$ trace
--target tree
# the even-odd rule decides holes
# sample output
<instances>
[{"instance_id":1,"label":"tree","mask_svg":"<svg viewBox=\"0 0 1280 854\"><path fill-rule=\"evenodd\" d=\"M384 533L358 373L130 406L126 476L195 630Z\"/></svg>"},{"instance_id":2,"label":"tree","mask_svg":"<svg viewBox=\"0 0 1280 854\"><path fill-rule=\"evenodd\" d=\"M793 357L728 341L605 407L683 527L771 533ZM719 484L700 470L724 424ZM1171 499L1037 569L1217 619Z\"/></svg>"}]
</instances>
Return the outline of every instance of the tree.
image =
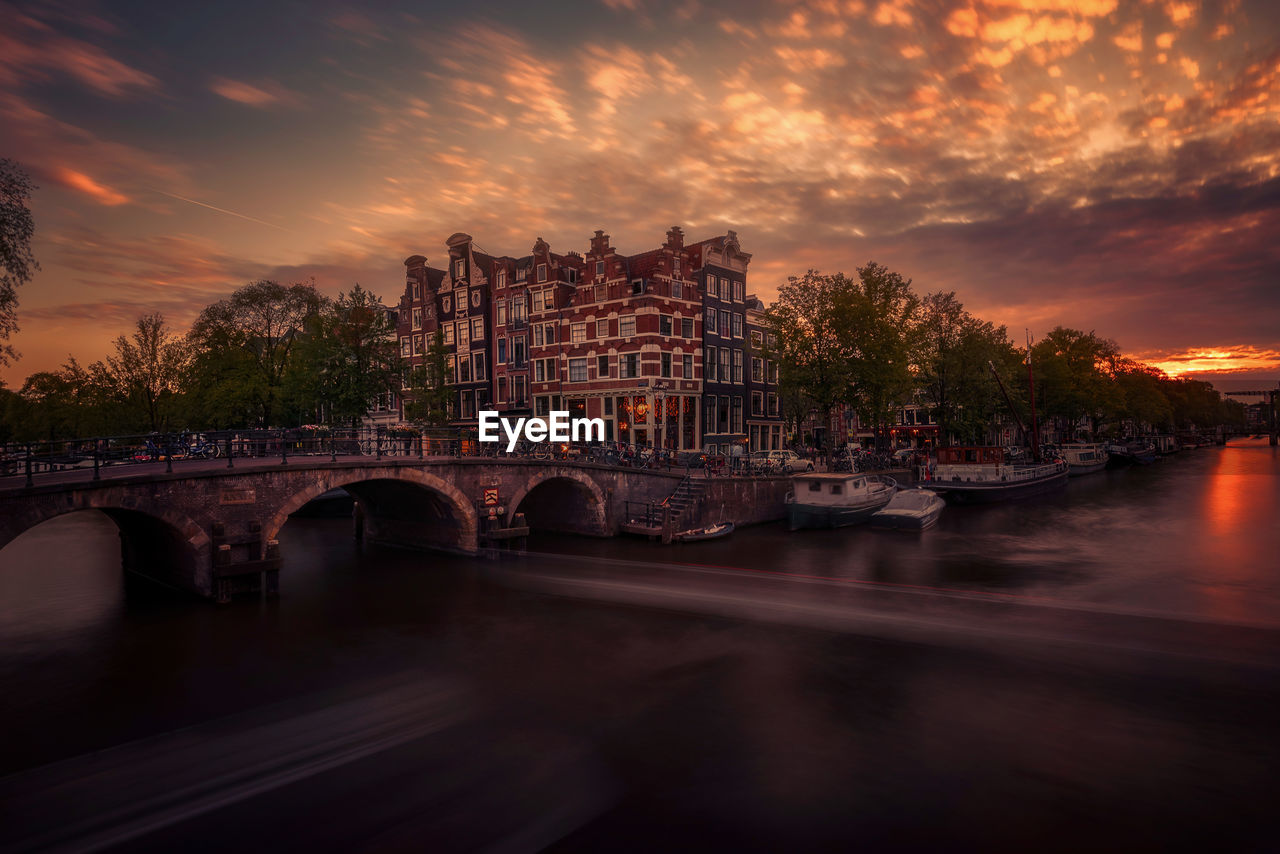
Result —
<instances>
[{"instance_id":1,"label":"tree","mask_svg":"<svg viewBox=\"0 0 1280 854\"><path fill-rule=\"evenodd\" d=\"M911 281L881 265L871 262L859 269L852 309L843 334L850 336L844 349L851 351L849 401L861 418L875 426L877 436L882 436L881 429L894 407L911 394L913 382L911 367L912 330L921 300L910 289Z\"/></svg>"},{"instance_id":2,"label":"tree","mask_svg":"<svg viewBox=\"0 0 1280 854\"><path fill-rule=\"evenodd\" d=\"M444 343L442 330L438 328L426 353L424 364L413 369L410 374L408 384L410 388L405 405L405 416L410 420L438 426L446 424L449 420L453 393L446 380L448 349Z\"/></svg>"},{"instance_id":3,"label":"tree","mask_svg":"<svg viewBox=\"0 0 1280 854\"><path fill-rule=\"evenodd\" d=\"M779 388L781 400L796 402L808 399L821 412L824 426L829 426L832 413L839 404L847 401L852 378L851 371L855 354L851 333L860 298L858 284L843 274L824 275L810 269L803 277L791 277L779 290L778 298L765 312L765 322L774 343L763 352L779 366Z\"/></svg>"},{"instance_id":4,"label":"tree","mask_svg":"<svg viewBox=\"0 0 1280 854\"><path fill-rule=\"evenodd\" d=\"M1092 419L1115 406L1114 389L1107 367L1120 354L1116 343L1089 333L1063 327L1056 327L1032 348L1037 408L1041 414L1065 419L1072 431L1084 418Z\"/></svg>"},{"instance_id":5,"label":"tree","mask_svg":"<svg viewBox=\"0 0 1280 854\"><path fill-rule=\"evenodd\" d=\"M279 415L278 402L291 355L307 327L308 320L319 311L322 302L312 283L285 285L263 279L240 288L232 296L204 309L188 336L195 354L191 385L206 407L202 420L209 426L240 426L251 422L268 428Z\"/></svg>"},{"instance_id":6,"label":"tree","mask_svg":"<svg viewBox=\"0 0 1280 854\"><path fill-rule=\"evenodd\" d=\"M985 442L986 429L998 413L1010 414L991 369L995 365L1010 392L1017 392L1010 366L1016 366L1019 360L1003 326L997 327L970 314L957 299L954 292L928 294L922 301L913 341L912 358L916 382L929 400L943 440L954 437L965 443Z\"/></svg>"},{"instance_id":7,"label":"tree","mask_svg":"<svg viewBox=\"0 0 1280 854\"><path fill-rule=\"evenodd\" d=\"M114 342L115 354L91 366L90 371L98 381L142 416L152 432L167 428L174 397L178 394L187 363L186 351L182 340L171 334L162 315L154 314L138 318L135 331L129 339L120 334Z\"/></svg>"},{"instance_id":8,"label":"tree","mask_svg":"<svg viewBox=\"0 0 1280 854\"><path fill-rule=\"evenodd\" d=\"M287 374L294 400L309 408L313 405L336 423L350 421L354 426L376 397L396 388L401 376L394 326L381 300L356 284L350 292L341 294L336 302L323 304L321 310L310 318L306 334Z\"/></svg>"},{"instance_id":9,"label":"tree","mask_svg":"<svg viewBox=\"0 0 1280 854\"><path fill-rule=\"evenodd\" d=\"M35 187L23 169L16 163L8 159L0 159L0 342L7 342L18 329L17 316L17 289L30 280L33 272L40 269L30 249L30 242L34 233L34 221L28 206L28 201ZM0 343L0 366L9 364L19 356L9 343Z\"/></svg>"}]
</instances>

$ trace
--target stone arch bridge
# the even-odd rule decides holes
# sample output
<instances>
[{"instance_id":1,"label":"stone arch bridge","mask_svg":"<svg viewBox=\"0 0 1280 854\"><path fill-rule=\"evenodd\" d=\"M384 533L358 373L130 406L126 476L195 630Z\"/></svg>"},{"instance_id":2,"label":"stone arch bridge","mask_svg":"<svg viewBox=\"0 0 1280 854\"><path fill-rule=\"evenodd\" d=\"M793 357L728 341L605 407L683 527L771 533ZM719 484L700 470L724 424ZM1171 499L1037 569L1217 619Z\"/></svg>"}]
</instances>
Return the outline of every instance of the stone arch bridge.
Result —
<instances>
[{"instance_id":1,"label":"stone arch bridge","mask_svg":"<svg viewBox=\"0 0 1280 854\"><path fill-rule=\"evenodd\" d=\"M93 482L85 474L28 487L0 485L0 548L25 531L49 519L78 510L95 509L107 514L120 529L122 557L125 569L204 596L223 598L218 579L233 565L253 571L280 565L275 538L290 514L332 489L343 488L355 498L364 538L377 543L474 555L481 549L485 491L496 489L507 523L519 511L534 529L602 536L615 535L626 520L626 501L660 502L676 489L684 474L568 462L474 459L313 461L296 459L288 463L226 469L216 465L170 472L121 473ZM715 500L704 501L706 513L733 516L726 503L752 503L748 482L714 481ZM781 504L777 478L766 499Z\"/></svg>"}]
</instances>

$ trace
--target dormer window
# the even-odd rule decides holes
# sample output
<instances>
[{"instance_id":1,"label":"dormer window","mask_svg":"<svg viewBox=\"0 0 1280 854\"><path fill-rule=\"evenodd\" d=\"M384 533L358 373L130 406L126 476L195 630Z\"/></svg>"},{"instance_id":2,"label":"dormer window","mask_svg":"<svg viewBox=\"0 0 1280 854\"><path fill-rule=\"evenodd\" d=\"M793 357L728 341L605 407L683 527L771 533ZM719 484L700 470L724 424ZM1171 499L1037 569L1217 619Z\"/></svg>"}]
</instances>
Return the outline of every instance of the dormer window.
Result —
<instances>
[{"instance_id":1,"label":"dormer window","mask_svg":"<svg viewBox=\"0 0 1280 854\"><path fill-rule=\"evenodd\" d=\"M457 259L455 262L455 270L454 275L455 279L462 279L465 275L465 259Z\"/></svg>"},{"instance_id":2,"label":"dormer window","mask_svg":"<svg viewBox=\"0 0 1280 854\"><path fill-rule=\"evenodd\" d=\"M536 281L540 283L547 281L547 264L538 264L536 272Z\"/></svg>"}]
</instances>

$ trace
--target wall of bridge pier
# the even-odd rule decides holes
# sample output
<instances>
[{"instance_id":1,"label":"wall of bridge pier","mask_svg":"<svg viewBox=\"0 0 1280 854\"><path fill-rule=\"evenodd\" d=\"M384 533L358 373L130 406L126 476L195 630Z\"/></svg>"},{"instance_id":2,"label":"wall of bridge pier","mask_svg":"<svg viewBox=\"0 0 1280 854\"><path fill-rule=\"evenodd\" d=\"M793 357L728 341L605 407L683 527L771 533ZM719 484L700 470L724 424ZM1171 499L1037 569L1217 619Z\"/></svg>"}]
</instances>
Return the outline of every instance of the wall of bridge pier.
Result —
<instances>
[{"instance_id":1,"label":"wall of bridge pier","mask_svg":"<svg viewBox=\"0 0 1280 854\"><path fill-rule=\"evenodd\" d=\"M226 599L235 590L254 590L252 579L261 573L263 586L270 589L286 555L274 543L290 515L314 499L338 487L348 491L358 503L366 542L475 555L483 548L481 520L492 515L501 523L512 524L520 513L531 528L593 536L615 536L628 517L629 507L662 502L676 489L685 474L580 463L549 463L531 460L449 459L330 460L296 457L288 465L258 460L229 469L217 464L203 468L133 475L108 469L105 479L38 483L32 487L0 486L0 548L32 526L69 512L98 509L113 519L120 530L123 568L204 597ZM691 527L726 520L745 525L782 517L787 478L696 478L701 498L684 523Z\"/></svg>"}]
</instances>

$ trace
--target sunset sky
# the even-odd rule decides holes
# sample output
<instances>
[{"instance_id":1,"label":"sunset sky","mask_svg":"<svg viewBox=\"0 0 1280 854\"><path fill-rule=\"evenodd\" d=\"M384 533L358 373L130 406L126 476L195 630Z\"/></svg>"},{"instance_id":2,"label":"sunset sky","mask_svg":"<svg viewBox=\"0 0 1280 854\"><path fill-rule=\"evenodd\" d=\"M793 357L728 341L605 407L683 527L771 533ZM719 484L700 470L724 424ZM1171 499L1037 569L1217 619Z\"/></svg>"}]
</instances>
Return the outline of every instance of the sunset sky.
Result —
<instances>
[{"instance_id":1,"label":"sunset sky","mask_svg":"<svg viewBox=\"0 0 1280 854\"><path fill-rule=\"evenodd\" d=\"M378 4L376 13L332 3L0 3L0 154L24 163L40 187L33 201L41 272L20 293L20 361L2 373L9 386L72 355L92 362L141 314L158 310L182 330L202 307L254 278L315 279L331 295L357 281L394 304L403 286L403 258L419 252L438 264L450 233L466 230L490 254L526 254L539 236L557 251L586 250L592 230L603 228L623 253L655 248L673 223L695 239L735 229L752 260L748 283L768 301L784 277L814 268L833 273L875 260L913 279L918 291L953 290L975 314L1038 335L1059 324L1095 331L1171 371L1252 367L1247 379L1280 378L1280 3L1270 0L1212 3L1193 0L833 0L808 3L621 0L574 4Z\"/></svg>"}]
</instances>

